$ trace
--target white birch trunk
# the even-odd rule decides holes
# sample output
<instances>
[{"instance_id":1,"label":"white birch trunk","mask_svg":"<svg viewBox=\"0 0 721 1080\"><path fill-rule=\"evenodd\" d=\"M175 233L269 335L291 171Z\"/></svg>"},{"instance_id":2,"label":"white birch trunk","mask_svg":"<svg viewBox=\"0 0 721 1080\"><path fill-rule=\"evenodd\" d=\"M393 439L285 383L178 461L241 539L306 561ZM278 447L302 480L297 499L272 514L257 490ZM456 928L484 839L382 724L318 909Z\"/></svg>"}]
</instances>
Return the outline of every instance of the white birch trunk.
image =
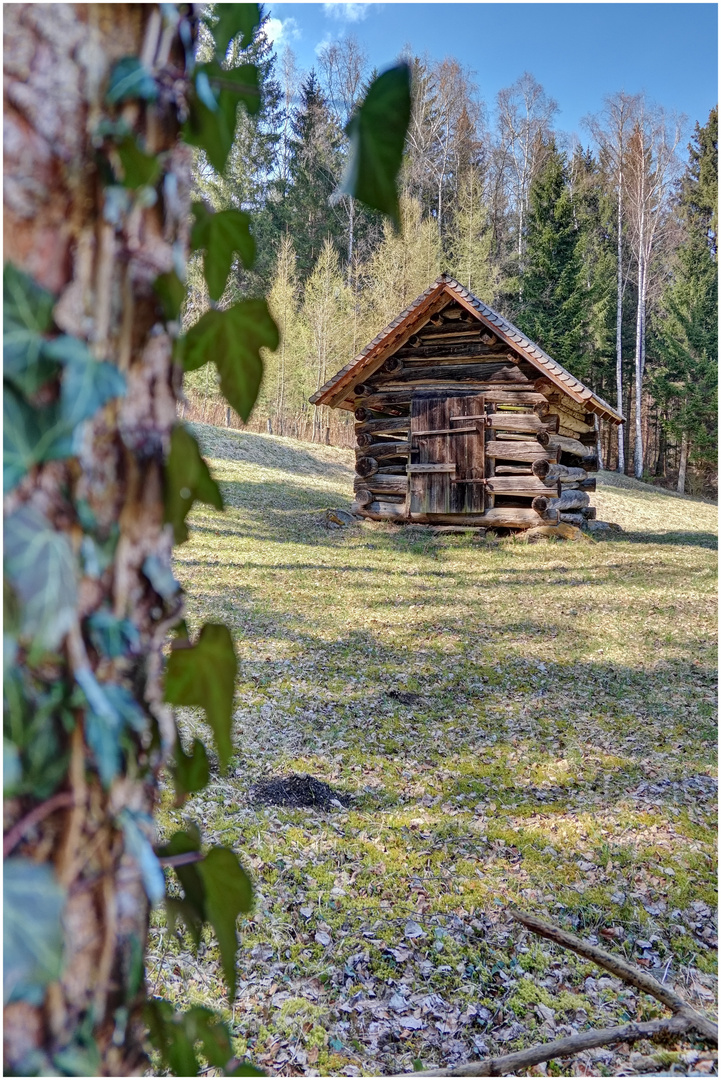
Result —
<instances>
[{"instance_id":1,"label":"white birch trunk","mask_svg":"<svg viewBox=\"0 0 721 1080\"><path fill-rule=\"evenodd\" d=\"M622 199L622 172L619 167L618 178L617 236L617 314L616 337L616 376L617 410L622 416L623 412L623 368L622 345L623 290L622 249L622 224L623 220ZM623 474L625 470L624 426L620 424L617 429L618 451L617 471Z\"/></svg>"},{"instance_id":2,"label":"white birch trunk","mask_svg":"<svg viewBox=\"0 0 721 1080\"><path fill-rule=\"evenodd\" d=\"M685 431L682 436L678 479L677 486L678 493L685 494L685 486L687 467L689 452L689 442L688 435Z\"/></svg>"}]
</instances>

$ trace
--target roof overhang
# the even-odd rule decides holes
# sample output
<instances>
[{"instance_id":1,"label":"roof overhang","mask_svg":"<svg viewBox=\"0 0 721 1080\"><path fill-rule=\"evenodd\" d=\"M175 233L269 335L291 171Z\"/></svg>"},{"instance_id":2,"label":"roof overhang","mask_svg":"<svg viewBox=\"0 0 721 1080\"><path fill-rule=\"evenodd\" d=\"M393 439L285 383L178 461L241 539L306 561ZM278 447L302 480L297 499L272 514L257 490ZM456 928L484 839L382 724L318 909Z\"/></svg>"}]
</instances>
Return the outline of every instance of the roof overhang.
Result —
<instances>
[{"instance_id":1,"label":"roof overhang","mask_svg":"<svg viewBox=\"0 0 721 1080\"><path fill-rule=\"evenodd\" d=\"M440 311L452 301L456 302L475 317L520 356L531 364L556 387L586 409L615 424L624 423L624 419L617 411L557 363L514 326L486 305L454 279L442 274L434 283L391 323L350 363L341 370L309 399L312 404L352 409L352 392L356 384L369 377L434 314Z\"/></svg>"}]
</instances>

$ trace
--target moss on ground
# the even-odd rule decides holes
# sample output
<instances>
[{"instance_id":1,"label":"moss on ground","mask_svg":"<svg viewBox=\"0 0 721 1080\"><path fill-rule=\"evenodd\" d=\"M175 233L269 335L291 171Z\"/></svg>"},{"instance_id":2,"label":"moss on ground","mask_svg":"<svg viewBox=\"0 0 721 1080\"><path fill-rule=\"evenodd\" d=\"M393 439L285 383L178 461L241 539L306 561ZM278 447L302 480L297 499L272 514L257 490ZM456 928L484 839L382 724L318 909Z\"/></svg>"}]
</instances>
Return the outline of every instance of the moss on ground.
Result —
<instances>
[{"instance_id":1,"label":"moss on ground","mask_svg":"<svg viewBox=\"0 0 721 1080\"><path fill-rule=\"evenodd\" d=\"M409 1071L414 1059L450 1064L550 1037L535 1008L553 1009L556 1032L655 1014L651 1001L607 979L592 965L530 936L504 914L507 902L544 913L676 984L698 1008L713 1007L715 961L715 507L642 488L599 483L598 512L627 530L611 542L527 545L513 538L442 535L384 525L328 531L322 511L349 504L352 453L264 436L197 428L228 506L225 515L200 507L191 517L191 540L177 551L176 573L188 593L189 625L222 620L232 628L241 662L235 713L235 754L230 770L178 811L165 792L159 821L165 835L194 818L208 841L231 845L255 880L256 910L240 923L239 994L232 1008L223 997L217 948L207 932L197 956L155 912L149 966L150 986L181 1003L202 1003L226 1011L238 1049L272 1073L347 1074ZM307 772L354 796L350 808L328 811L251 807L247 790L260 777ZM183 733L208 735L198 710L180 710ZM589 1057L584 1068L599 1076L616 1067L607 1057ZM571 1062L549 1065L550 1075L575 1074Z\"/></svg>"}]
</instances>

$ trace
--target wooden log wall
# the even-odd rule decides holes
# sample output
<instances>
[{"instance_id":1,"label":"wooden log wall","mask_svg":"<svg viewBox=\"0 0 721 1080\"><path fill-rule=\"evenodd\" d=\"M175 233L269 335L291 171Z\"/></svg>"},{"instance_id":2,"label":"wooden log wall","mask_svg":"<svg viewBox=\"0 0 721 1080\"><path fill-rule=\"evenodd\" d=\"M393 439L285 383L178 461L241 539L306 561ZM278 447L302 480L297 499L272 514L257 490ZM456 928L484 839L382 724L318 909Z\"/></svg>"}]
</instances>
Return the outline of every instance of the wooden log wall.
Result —
<instances>
[{"instance_id":1,"label":"wooden log wall","mask_svg":"<svg viewBox=\"0 0 721 1080\"><path fill-rule=\"evenodd\" d=\"M356 468L354 513L376 520L409 521L409 475L419 473L416 436L411 437L410 407L415 392L431 392L439 395L482 394L486 413L480 436L485 442L485 477L478 482L484 485L485 510L481 515L450 514L446 523L471 524L495 528L524 529L543 522L567 521L576 524L596 516L587 494L595 490L596 481L587 474L598 468L595 451L596 435L594 417L547 379L539 379L537 370L471 314L452 302L445 310L436 313L377 370L369 374L352 391L356 423ZM435 514L427 520L442 522Z\"/></svg>"}]
</instances>

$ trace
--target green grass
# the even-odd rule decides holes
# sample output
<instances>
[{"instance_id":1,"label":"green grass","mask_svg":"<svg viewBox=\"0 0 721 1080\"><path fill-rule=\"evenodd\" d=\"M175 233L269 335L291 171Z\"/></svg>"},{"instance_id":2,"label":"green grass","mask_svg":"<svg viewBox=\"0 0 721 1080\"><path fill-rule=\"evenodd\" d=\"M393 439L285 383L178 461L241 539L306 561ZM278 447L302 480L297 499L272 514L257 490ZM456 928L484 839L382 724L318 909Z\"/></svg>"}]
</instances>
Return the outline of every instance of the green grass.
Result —
<instances>
[{"instance_id":1,"label":"green grass","mask_svg":"<svg viewBox=\"0 0 721 1080\"><path fill-rule=\"evenodd\" d=\"M198 427L197 432L227 501L224 515L199 507L191 517L191 540L177 551L176 573L188 594L188 624L222 620L232 628L241 662L235 713L236 754L229 771L178 812L166 791L159 821L166 836L192 817L208 842L231 845L254 877L256 910L242 925L238 999L231 1007L223 995L217 949L208 933L197 957L186 941L169 935L160 912L154 918L149 965L149 986L182 1004L201 1002L224 1011L241 1052L272 1073L371 1074L408 1071L417 1057L428 1067L508 1050L584 1027L658 1015L657 1004L609 979L591 964L529 936L504 913L508 901L591 936L677 985L696 1007L713 1008L715 881L715 507L602 474L594 504L626 531L610 541L528 544L517 539L441 534L380 524L329 531L323 524L324 509L349 505L352 453L284 439ZM254 779L291 772L310 773L354 795L351 809L329 812L252 808L246 796ZM622 1057L605 1051L585 1061L591 1074L612 1075ZM184 734L207 733L198 710L179 710ZM388 695L394 689L419 695L411 706ZM404 937L408 919L421 927L424 937ZM401 995L408 1011L395 1012L391 995ZM552 1067L556 1074L574 1075L569 1062ZM314 939L319 929L332 937L326 948ZM599 930L620 927L610 945Z\"/></svg>"}]
</instances>

